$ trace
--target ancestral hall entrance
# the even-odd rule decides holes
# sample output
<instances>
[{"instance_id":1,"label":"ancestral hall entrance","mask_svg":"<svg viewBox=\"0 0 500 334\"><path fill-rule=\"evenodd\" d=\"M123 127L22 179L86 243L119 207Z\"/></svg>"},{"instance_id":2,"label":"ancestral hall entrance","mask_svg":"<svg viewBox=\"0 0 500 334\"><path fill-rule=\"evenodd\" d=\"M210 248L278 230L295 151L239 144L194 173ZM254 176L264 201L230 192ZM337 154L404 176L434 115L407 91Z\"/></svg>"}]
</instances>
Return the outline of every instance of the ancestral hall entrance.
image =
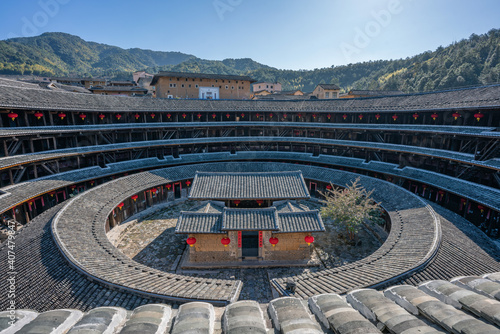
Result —
<instances>
[{"instance_id":1,"label":"ancestral hall entrance","mask_svg":"<svg viewBox=\"0 0 500 334\"><path fill-rule=\"evenodd\" d=\"M259 242L258 240L259 236L259 232L257 231L243 231L241 232L242 240L242 256L243 258L254 257L258 257L259 255Z\"/></svg>"}]
</instances>

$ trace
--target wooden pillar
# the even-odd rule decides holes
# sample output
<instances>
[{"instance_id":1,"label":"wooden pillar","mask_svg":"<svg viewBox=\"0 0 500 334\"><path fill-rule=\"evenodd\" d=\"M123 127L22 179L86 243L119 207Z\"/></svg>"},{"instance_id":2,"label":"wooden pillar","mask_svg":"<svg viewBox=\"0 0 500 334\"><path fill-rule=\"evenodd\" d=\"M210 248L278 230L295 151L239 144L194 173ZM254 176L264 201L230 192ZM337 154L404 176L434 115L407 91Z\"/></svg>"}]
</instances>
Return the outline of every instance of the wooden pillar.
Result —
<instances>
[{"instance_id":1,"label":"wooden pillar","mask_svg":"<svg viewBox=\"0 0 500 334\"><path fill-rule=\"evenodd\" d=\"M4 152L5 156L8 157L9 155L7 144L6 140L3 140Z\"/></svg>"}]
</instances>

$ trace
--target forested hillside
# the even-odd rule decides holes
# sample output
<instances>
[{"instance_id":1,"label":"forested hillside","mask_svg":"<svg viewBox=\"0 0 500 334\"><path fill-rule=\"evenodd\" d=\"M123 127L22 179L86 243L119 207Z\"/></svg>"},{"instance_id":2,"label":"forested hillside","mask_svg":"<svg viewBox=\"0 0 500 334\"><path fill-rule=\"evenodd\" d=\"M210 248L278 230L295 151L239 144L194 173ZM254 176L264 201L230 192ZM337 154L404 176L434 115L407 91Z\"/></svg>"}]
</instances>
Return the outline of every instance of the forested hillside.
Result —
<instances>
[{"instance_id":1,"label":"forested hillside","mask_svg":"<svg viewBox=\"0 0 500 334\"><path fill-rule=\"evenodd\" d=\"M206 60L179 52L163 52L139 49L127 49L91 42L87 42L76 36L62 33L46 33L36 37L10 39L5 41L0 41L0 74L30 74L50 76L106 76L112 78L131 79L131 72L145 69L152 74L161 70L204 73L248 75L259 81L277 81L282 83L284 89L300 89L311 92L318 83L336 83L345 90L353 88L364 89L401 90L407 92L427 91L465 86L500 82L500 30L493 29L484 35L473 35L461 41L405 59L393 60L380 60L312 70L281 70L258 63L249 58L240 59Z\"/></svg>"}]
</instances>

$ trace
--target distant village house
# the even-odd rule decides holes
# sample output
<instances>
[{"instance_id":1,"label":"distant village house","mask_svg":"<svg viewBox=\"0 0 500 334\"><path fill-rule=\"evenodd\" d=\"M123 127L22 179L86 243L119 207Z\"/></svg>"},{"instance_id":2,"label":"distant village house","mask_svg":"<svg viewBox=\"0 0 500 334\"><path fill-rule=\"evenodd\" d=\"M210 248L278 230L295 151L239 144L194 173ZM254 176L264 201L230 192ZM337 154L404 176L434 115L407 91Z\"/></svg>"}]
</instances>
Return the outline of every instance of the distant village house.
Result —
<instances>
[{"instance_id":1,"label":"distant village house","mask_svg":"<svg viewBox=\"0 0 500 334\"><path fill-rule=\"evenodd\" d=\"M227 75L173 72L161 72L155 75L151 83L156 89L156 97L161 98L179 98L202 99L250 99L251 95L251 83L256 81L247 76Z\"/></svg>"}]
</instances>

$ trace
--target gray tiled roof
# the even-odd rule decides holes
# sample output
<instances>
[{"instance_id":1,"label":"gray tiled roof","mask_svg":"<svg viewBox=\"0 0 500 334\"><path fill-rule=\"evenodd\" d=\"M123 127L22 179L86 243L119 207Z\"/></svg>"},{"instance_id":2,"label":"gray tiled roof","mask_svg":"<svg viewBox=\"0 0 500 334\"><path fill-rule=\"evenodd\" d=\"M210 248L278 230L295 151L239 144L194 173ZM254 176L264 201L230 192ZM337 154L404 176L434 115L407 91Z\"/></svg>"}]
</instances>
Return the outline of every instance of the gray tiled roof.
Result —
<instances>
[{"instance_id":1,"label":"gray tiled roof","mask_svg":"<svg viewBox=\"0 0 500 334\"><path fill-rule=\"evenodd\" d=\"M255 82L255 80L247 76L230 75L218 74L196 73L176 72L168 72L162 71L155 75L151 84L155 85L160 77L165 77L188 78L193 78L212 79L239 80L246 81Z\"/></svg>"},{"instance_id":2,"label":"gray tiled roof","mask_svg":"<svg viewBox=\"0 0 500 334\"><path fill-rule=\"evenodd\" d=\"M197 233L224 233L224 231L274 231L278 233L313 232L321 232L325 231L323 223L318 210L308 210L304 205L295 207L304 211L281 212L275 207L256 209L252 209L224 208L222 213L212 213L196 211L182 212L176 227L176 233L180 234ZM282 211L284 205L280 205Z\"/></svg>"},{"instance_id":3,"label":"gray tiled roof","mask_svg":"<svg viewBox=\"0 0 500 334\"><path fill-rule=\"evenodd\" d=\"M219 173L201 172L197 173L194 179L192 188L189 195L189 199L238 199L242 200L259 199L299 199L310 198L305 182L302 175L301 171L293 171L291 172L242 173Z\"/></svg>"},{"instance_id":4,"label":"gray tiled roof","mask_svg":"<svg viewBox=\"0 0 500 334\"><path fill-rule=\"evenodd\" d=\"M334 84L318 84L318 86L319 86L326 90L340 90L340 87Z\"/></svg>"},{"instance_id":5,"label":"gray tiled roof","mask_svg":"<svg viewBox=\"0 0 500 334\"><path fill-rule=\"evenodd\" d=\"M220 112L231 111L260 112L264 111L287 112L373 112L430 111L478 108L500 108L500 85L494 85L427 93L407 94L392 96L351 99L310 100L308 96L301 96L308 100L276 101L252 100L220 100L176 99L140 99L94 94L81 94L66 92L57 92L39 88L37 89L30 85L19 87L18 83L0 78L0 107L39 110L46 110L57 111L61 110L98 111L102 112L111 111L127 112L150 111L216 111Z\"/></svg>"},{"instance_id":6,"label":"gray tiled roof","mask_svg":"<svg viewBox=\"0 0 500 334\"><path fill-rule=\"evenodd\" d=\"M225 233L221 231L222 214L218 213L192 212L186 212L182 211L180 216L178 222L176 226L175 233L183 234L196 233Z\"/></svg>"},{"instance_id":7,"label":"gray tiled roof","mask_svg":"<svg viewBox=\"0 0 500 334\"><path fill-rule=\"evenodd\" d=\"M310 210L312 211L292 212L285 212L279 213L279 217L280 229L277 233L307 232L324 232L325 228L322 220L318 210Z\"/></svg>"},{"instance_id":8,"label":"gray tiled roof","mask_svg":"<svg viewBox=\"0 0 500 334\"><path fill-rule=\"evenodd\" d=\"M279 220L276 208L248 209L243 209L225 208L222 215L222 230L228 231L233 230L271 230L275 231L279 230Z\"/></svg>"}]
</instances>

